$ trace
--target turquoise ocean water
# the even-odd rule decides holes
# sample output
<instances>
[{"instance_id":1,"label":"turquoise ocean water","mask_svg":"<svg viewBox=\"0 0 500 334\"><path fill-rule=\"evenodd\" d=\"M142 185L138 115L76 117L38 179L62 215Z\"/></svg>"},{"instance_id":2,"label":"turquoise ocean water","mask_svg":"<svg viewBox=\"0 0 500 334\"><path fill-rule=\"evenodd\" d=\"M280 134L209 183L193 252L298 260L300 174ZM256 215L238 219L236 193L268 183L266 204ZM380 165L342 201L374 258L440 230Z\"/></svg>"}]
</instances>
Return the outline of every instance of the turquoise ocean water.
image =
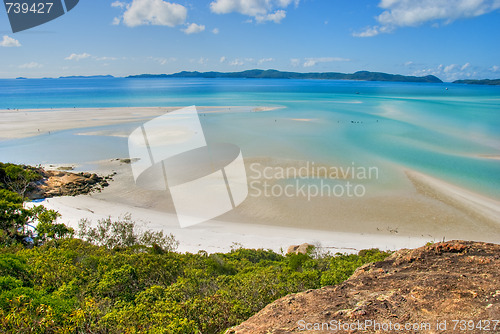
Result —
<instances>
[{"instance_id":1,"label":"turquoise ocean water","mask_svg":"<svg viewBox=\"0 0 500 334\"><path fill-rule=\"evenodd\" d=\"M376 166L380 168L381 184L390 184L395 165L418 170L500 200L500 160L484 158L484 155L500 157L500 87L465 85L337 81L263 79L50 79L0 80L0 109L8 109L176 106L267 106L280 108L272 111L215 113L200 116L208 141L230 142L240 146L245 157L262 157L269 156L287 159L299 159L341 166ZM48 135L12 140L0 140L0 160L28 164L85 162L127 156L127 138L103 136L79 136L82 129L61 131ZM84 131L119 129L132 131L139 123L90 129Z\"/></svg>"}]
</instances>

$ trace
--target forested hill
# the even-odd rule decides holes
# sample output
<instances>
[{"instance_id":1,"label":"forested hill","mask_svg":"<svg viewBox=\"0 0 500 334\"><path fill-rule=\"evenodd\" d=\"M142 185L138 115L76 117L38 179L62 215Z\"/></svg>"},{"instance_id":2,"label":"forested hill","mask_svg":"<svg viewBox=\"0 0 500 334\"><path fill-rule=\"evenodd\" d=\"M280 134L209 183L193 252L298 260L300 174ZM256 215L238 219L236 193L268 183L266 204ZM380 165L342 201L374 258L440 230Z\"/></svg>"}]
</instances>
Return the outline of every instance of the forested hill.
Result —
<instances>
[{"instance_id":1,"label":"forested hill","mask_svg":"<svg viewBox=\"0 0 500 334\"><path fill-rule=\"evenodd\" d=\"M488 79L485 79L481 80L457 80L452 83L467 84L486 85L500 85L500 79L494 79L492 80Z\"/></svg>"},{"instance_id":2,"label":"forested hill","mask_svg":"<svg viewBox=\"0 0 500 334\"><path fill-rule=\"evenodd\" d=\"M239 72L192 72L184 71L172 74L145 74L128 76L128 78L264 78L287 79L312 79L335 80L352 80L375 81L408 82L443 83L440 79L432 75L421 77L397 75L378 72L360 71L350 74L332 72L318 73L317 72L311 73L285 72L274 70L261 70L255 69Z\"/></svg>"}]
</instances>

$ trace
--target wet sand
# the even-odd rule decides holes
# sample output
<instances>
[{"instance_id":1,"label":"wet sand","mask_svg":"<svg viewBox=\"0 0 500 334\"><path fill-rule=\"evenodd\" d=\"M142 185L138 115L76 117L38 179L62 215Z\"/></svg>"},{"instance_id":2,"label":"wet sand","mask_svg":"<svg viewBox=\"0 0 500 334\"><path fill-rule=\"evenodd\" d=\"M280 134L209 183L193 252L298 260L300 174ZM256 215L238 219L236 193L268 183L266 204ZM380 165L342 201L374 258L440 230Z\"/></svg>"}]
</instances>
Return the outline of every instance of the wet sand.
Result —
<instances>
[{"instance_id":1,"label":"wet sand","mask_svg":"<svg viewBox=\"0 0 500 334\"><path fill-rule=\"evenodd\" d=\"M213 252L229 250L237 243L249 248L267 248L278 251L291 245L306 242L321 245L325 250L348 252L373 247L384 249L397 249L407 247L416 247L430 241L461 239L500 242L500 222L495 214L500 208L500 203L420 173L408 171L407 187L394 192L372 193L362 198L342 198L320 197L309 199L301 197L278 197L252 196L251 192L245 201L234 210L205 223L183 229L179 227L170 195L167 191L154 191L138 188L133 181L130 165L119 160L99 162L98 172L102 174L117 173L111 185L100 193L74 197L53 198L46 201L46 205L59 211L65 221L76 227L79 219L88 218L94 221L109 216L117 217L125 213L131 213L133 218L144 223L145 228L161 229L176 236L181 242L180 250L194 252L201 249ZM248 165L258 160L265 167L267 159L247 159L247 175L251 175ZM288 160L284 165L292 163Z\"/></svg>"},{"instance_id":2,"label":"wet sand","mask_svg":"<svg viewBox=\"0 0 500 334\"><path fill-rule=\"evenodd\" d=\"M183 107L121 107L119 108L74 108L52 109L33 109L11 110L0 110L0 116L2 120L0 124L0 138L9 139L35 136L52 132L63 130L139 122L145 122L153 118ZM215 107L197 107L198 111L202 113L241 112L261 112L277 109L277 107Z\"/></svg>"}]
</instances>

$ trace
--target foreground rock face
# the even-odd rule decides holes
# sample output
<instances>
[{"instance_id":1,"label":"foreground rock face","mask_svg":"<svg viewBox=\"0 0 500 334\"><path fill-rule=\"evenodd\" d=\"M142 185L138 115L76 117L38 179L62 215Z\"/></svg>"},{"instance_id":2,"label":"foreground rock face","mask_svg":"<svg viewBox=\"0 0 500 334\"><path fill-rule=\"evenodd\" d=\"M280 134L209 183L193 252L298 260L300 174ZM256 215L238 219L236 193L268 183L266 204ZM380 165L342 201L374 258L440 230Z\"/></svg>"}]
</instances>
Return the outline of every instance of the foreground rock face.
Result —
<instances>
[{"instance_id":1,"label":"foreground rock face","mask_svg":"<svg viewBox=\"0 0 500 334\"><path fill-rule=\"evenodd\" d=\"M359 268L349 279L340 285L321 288L287 296L274 302L242 324L227 331L232 334L250 333L254 334L317 333L500 333L500 245L460 241L453 241L434 244L412 250L400 250L382 262L372 263Z\"/></svg>"},{"instance_id":2,"label":"foreground rock face","mask_svg":"<svg viewBox=\"0 0 500 334\"><path fill-rule=\"evenodd\" d=\"M34 184L34 189L27 193L27 197L31 199L36 199L47 198L57 196L74 196L82 194L87 194L94 191L99 191L103 188L109 185L108 181L113 177L109 176L103 177L96 174L88 173L75 173L59 171L48 171L40 169L38 172L42 174L43 178Z\"/></svg>"}]
</instances>

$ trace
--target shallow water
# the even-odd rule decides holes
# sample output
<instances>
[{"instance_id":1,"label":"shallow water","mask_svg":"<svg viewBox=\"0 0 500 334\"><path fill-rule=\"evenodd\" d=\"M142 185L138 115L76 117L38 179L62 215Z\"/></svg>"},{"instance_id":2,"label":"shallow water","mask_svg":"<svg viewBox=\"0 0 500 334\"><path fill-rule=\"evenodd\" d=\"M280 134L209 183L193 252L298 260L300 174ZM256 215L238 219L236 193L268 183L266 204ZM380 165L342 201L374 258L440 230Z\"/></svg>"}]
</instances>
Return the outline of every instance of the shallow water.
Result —
<instances>
[{"instance_id":1,"label":"shallow water","mask_svg":"<svg viewBox=\"0 0 500 334\"><path fill-rule=\"evenodd\" d=\"M273 111L254 112L199 113L208 142L229 142L239 145L245 157L273 157L287 159L300 159L341 166L355 165L380 167L382 177L378 181L382 186L391 184L395 165L418 170L495 198L500 198L500 160L486 159L479 155L500 155L500 87L464 85L302 80L243 79L52 79L0 80L0 109L155 106L269 106L284 107ZM128 156L127 137L97 136L82 136L76 134L103 130L129 132L141 124L128 124L115 126L61 131L36 137L4 141L0 141L0 160L33 164L44 163L77 163Z\"/></svg>"}]
</instances>

